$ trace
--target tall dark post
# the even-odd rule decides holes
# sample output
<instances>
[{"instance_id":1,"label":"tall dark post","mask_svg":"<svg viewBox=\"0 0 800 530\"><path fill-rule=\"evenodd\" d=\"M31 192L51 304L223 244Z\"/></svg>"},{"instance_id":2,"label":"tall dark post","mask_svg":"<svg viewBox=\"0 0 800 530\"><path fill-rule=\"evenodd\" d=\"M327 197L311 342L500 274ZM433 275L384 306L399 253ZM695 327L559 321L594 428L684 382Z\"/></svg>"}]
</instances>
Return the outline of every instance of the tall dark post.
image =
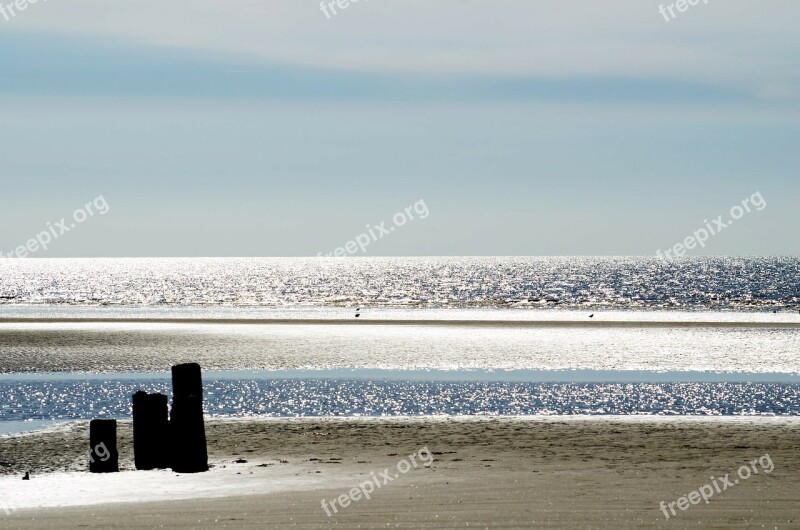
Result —
<instances>
[{"instance_id":1,"label":"tall dark post","mask_svg":"<svg viewBox=\"0 0 800 530\"><path fill-rule=\"evenodd\" d=\"M117 448L116 420L92 420L90 423L90 447L89 468L91 473L106 473L119 471L118 462L119 458Z\"/></svg>"},{"instance_id":2,"label":"tall dark post","mask_svg":"<svg viewBox=\"0 0 800 530\"><path fill-rule=\"evenodd\" d=\"M203 472L208 470L208 462L202 403L202 378L199 364L191 363L172 366L173 398L170 426L172 447L171 466L174 471L186 473Z\"/></svg>"},{"instance_id":3,"label":"tall dark post","mask_svg":"<svg viewBox=\"0 0 800 530\"><path fill-rule=\"evenodd\" d=\"M140 470L161 469L169 467L169 453L171 449L169 439L168 402L167 396L160 394L148 394L142 390L133 395L133 420L134 456L136 469Z\"/></svg>"}]
</instances>

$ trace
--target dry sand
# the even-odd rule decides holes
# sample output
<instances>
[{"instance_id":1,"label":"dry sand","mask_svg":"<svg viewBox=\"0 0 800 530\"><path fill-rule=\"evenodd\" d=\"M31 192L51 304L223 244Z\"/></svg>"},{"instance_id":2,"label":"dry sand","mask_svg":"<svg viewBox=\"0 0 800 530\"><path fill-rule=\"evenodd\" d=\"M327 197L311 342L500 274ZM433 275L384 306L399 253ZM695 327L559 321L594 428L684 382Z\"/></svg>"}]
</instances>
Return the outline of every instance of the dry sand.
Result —
<instances>
[{"instance_id":1,"label":"dry sand","mask_svg":"<svg viewBox=\"0 0 800 530\"><path fill-rule=\"evenodd\" d=\"M780 528L800 528L800 418L639 418L321 419L211 421L206 424L213 475L229 472L225 480L281 481L281 488L226 497L59 508L20 509L7 516L0 511L0 528L465 528ZM0 469L7 474L32 469L33 481L46 481L46 472L83 469L88 436L85 422L55 431L0 439ZM709 476L735 475L737 468L769 452L775 469L767 475L763 471L712 497L709 504L692 505L667 521L659 508L660 501L670 502L710 482ZM427 446L436 458L430 467L417 467L378 489L369 500L361 499L329 518L321 507L321 499L333 499L388 467L393 473L399 461ZM122 468L131 469L130 423L120 423L120 443ZM142 473L120 473L120 479Z\"/></svg>"}]
</instances>

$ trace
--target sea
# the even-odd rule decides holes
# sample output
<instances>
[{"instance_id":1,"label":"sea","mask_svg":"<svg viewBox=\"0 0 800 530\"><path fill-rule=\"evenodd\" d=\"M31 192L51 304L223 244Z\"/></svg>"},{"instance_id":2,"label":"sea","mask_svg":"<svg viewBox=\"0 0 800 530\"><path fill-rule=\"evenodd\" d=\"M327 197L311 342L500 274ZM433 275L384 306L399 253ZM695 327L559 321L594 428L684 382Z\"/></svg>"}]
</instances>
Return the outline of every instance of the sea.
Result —
<instances>
[{"instance_id":1,"label":"sea","mask_svg":"<svg viewBox=\"0 0 800 530\"><path fill-rule=\"evenodd\" d=\"M138 390L170 394L170 366L197 361L203 368L207 417L618 415L800 416L800 257L697 257L670 262L646 257L349 257L315 258L0 259L0 436L68 421L101 418L130 419L132 394Z\"/></svg>"}]
</instances>

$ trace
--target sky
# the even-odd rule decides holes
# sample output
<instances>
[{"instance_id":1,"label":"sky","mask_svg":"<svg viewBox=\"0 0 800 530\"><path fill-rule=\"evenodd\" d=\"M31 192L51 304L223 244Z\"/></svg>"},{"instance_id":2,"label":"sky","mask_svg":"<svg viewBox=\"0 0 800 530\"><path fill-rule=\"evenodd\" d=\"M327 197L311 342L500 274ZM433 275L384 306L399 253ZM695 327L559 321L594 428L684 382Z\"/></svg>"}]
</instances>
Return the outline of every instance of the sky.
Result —
<instances>
[{"instance_id":1,"label":"sky","mask_svg":"<svg viewBox=\"0 0 800 530\"><path fill-rule=\"evenodd\" d=\"M796 28L800 7L796 0L703 0L670 18L666 2L606 0L362 0L343 9L305 0L154 1L42 0L10 15L7 0L0 2L0 152L0 252L6 254L49 230L48 247L26 252L28 257L207 256L314 256L331 252L383 222L394 229L347 256L486 255L650 255L672 247L758 192L765 206L751 211L686 255L798 255L800 215L800 33ZM76 224L72 213L100 196L109 208ZM395 216L422 200L429 214L395 227ZM54 227L64 217L70 230L59 234Z\"/></svg>"}]
</instances>

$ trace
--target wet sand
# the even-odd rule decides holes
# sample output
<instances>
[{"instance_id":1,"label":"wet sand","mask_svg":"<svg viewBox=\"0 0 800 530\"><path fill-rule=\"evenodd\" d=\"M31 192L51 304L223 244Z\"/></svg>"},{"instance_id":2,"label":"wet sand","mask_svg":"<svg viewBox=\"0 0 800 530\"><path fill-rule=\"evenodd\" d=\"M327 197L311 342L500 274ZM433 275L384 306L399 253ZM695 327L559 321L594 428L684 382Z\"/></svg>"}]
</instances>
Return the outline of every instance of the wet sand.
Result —
<instances>
[{"instance_id":1,"label":"wet sand","mask_svg":"<svg viewBox=\"0 0 800 530\"><path fill-rule=\"evenodd\" d=\"M26 317L0 317L0 324L174 324L181 325L190 324L223 325L296 325L319 326L404 326L516 328L631 328L635 329L648 328L661 329L665 328L780 329L800 329L800 322L763 321L749 320L742 321L668 320L663 321L647 320L524 320L520 319L508 320L447 319L435 320L409 319L340 319L328 318L324 319L236 318L141 318L99 317L91 318L69 317L36 318Z\"/></svg>"},{"instance_id":2,"label":"wet sand","mask_svg":"<svg viewBox=\"0 0 800 530\"><path fill-rule=\"evenodd\" d=\"M283 323L196 323L110 322L0 324L0 373L89 372L167 372L175 364L198 361L205 370L382 369L515 370L562 370L567 369L732 372L800 374L800 363L796 354L798 330L793 323L753 323L749 322L681 324L662 322L581 322L577 324L508 321L466 325L429 321L420 325L416 320L381 323L354 319L345 323L325 320L313 324Z\"/></svg>"},{"instance_id":3,"label":"wet sand","mask_svg":"<svg viewBox=\"0 0 800 530\"><path fill-rule=\"evenodd\" d=\"M208 421L207 432L212 469L203 479L231 485L229 496L224 490L160 502L116 503L41 509L57 493L48 481L65 473L85 469L84 447L88 445L88 424L78 423L54 431L0 439L0 491L8 496L23 470L32 470L31 487L40 484L37 495L7 516L0 512L0 528L220 528L325 528L461 528L466 527L545 528L800 528L800 418L578 418L309 419ZM709 483L711 476L735 475L738 468L768 453L775 468L770 474L762 471L698 504L666 519L659 507ZM419 465L378 488L369 500L362 498L328 517L321 505L322 498L330 501L387 468L394 474L399 462L427 447L434 459L430 466ZM119 424L122 469L131 470L130 423ZM195 476L179 476L165 470L153 480L170 484L200 480ZM126 471L107 480L136 481L143 472ZM75 489L95 475L74 474Z\"/></svg>"}]
</instances>

